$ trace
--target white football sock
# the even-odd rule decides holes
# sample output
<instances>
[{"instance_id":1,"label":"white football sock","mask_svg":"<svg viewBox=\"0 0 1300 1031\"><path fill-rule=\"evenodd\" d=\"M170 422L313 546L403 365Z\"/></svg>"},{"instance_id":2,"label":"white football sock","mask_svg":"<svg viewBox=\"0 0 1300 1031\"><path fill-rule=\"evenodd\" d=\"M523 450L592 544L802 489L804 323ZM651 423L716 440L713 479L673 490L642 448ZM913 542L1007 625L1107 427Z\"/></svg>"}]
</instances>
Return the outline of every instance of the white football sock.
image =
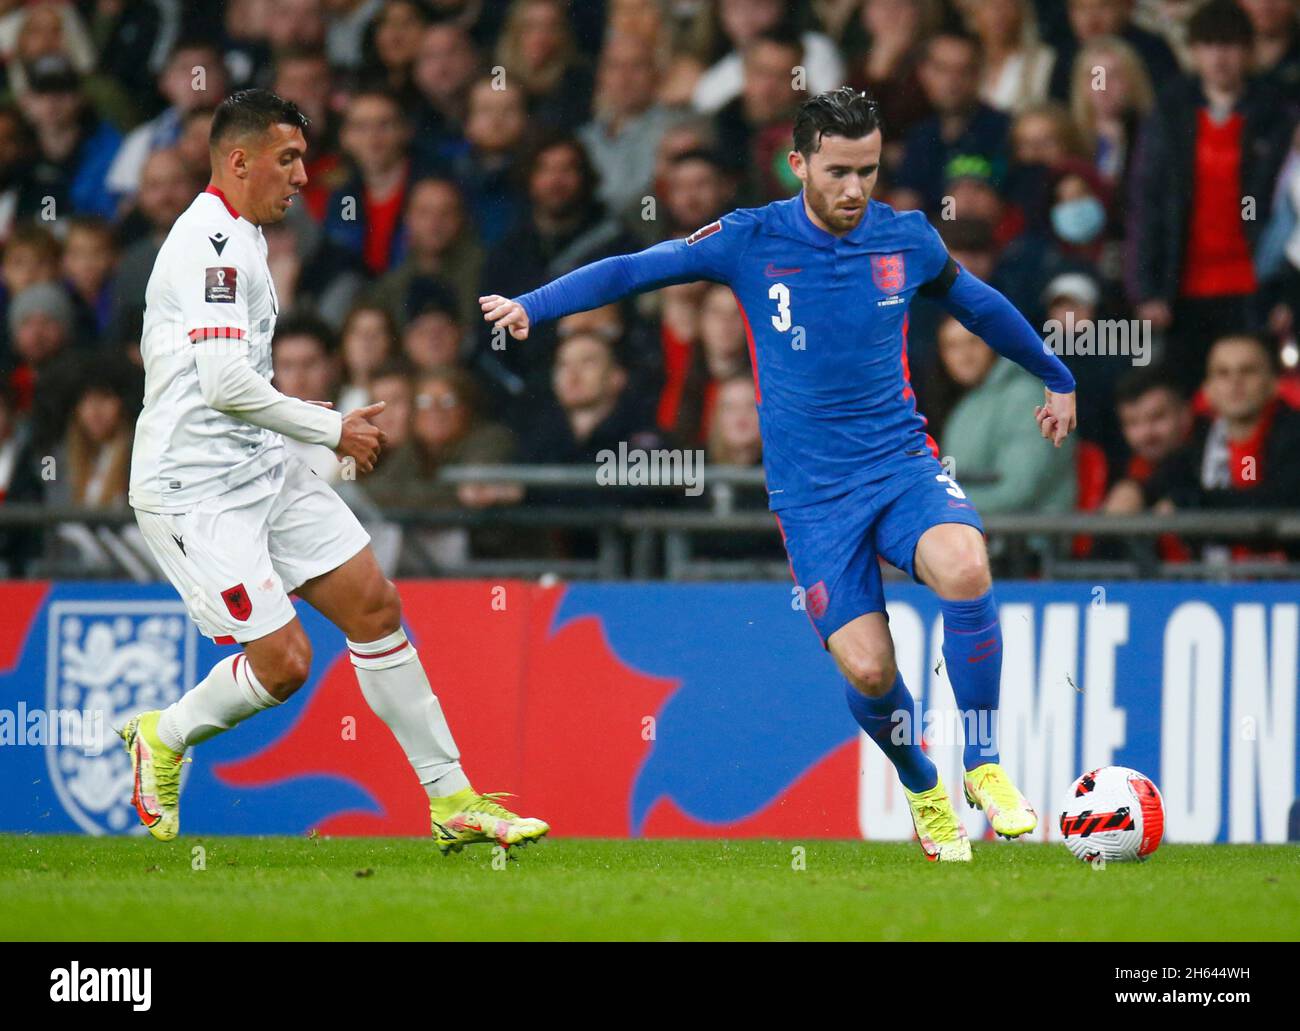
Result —
<instances>
[{"instance_id":1,"label":"white football sock","mask_svg":"<svg viewBox=\"0 0 1300 1031\"><path fill-rule=\"evenodd\" d=\"M449 795L468 787L470 783L461 769L458 751L437 698L433 691L414 647L401 628L380 640L366 643L347 641L351 659L364 697L371 708L387 725L398 740L430 798Z\"/></svg>"},{"instance_id":2,"label":"white football sock","mask_svg":"<svg viewBox=\"0 0 1300 1031\"><path fill-rule=\"evenodd\" d=\"M241 653L219 661L209 672L206 678L162 712L158 725L158 734L163 744L175 752L207 740L227 730L261 710L280 704L258 681L245 655Z\"/></svg>"}]
</instances>

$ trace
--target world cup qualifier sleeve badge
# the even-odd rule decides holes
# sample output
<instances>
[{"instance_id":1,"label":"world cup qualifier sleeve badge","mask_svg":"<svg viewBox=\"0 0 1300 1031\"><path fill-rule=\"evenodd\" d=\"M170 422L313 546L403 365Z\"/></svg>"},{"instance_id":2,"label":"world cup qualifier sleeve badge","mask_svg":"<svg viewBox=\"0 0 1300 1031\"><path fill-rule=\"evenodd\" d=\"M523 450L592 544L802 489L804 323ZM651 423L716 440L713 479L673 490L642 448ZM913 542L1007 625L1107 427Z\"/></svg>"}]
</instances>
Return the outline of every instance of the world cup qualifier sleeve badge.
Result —
<instances>
[{"instance_id":1,"label":"world cup qualifier sleeve badge","mask_svg":"<svg viewBox=\"0 0 1300 1031\"><path fill-rule=\"evenodd\" d=\"M871 259L872 277L875 284L886 295L895 295L902 291L906 281L905 264L903 255L897 253L884 255L873 255Z\"/></svg>"},{"instance_id":2,"label":"world cup qualifier sleeve badge","mask_svg":"<svg viewBox=\"0 0 1300 1031\"><path fill-rule=\"evenodd\" d=\"M237 290L237 269L233 267L207 267L205 271L205 293L204 298L206 303L235 303Z\"/></svg>"},{"instance_id":3,"label":"world cup qualifier sleeve badge","mask_svg":"<svg viewBox=\"0 0 1300 1031\"><path fill-rule=\"evenodd\" d=\"M144 833L131 803L132 775L129 757L114 732L139 712L168 707L196 680L197 632L181 601L127 601L68 599L51 602L47 614L46 723L43 744L50 783L69 820L88 834ZM183 790L188 769L182 771Z\"/></svg>"}]
</instances>

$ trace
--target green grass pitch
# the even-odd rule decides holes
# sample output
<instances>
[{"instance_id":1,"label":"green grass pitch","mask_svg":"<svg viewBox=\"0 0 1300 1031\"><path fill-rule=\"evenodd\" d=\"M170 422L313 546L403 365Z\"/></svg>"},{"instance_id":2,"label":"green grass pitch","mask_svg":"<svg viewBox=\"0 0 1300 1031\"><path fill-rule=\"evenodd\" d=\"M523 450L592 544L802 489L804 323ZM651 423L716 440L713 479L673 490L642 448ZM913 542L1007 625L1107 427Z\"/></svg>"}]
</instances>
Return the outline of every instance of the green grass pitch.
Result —
<instances>
[{"instance_id":1,"label":"green grass pitch","mask_svg":"<svg viewBox=\"0 0 1300 1031\"><path fill-rule=\"evenodd\" d=\"M9 940L220 939L224 940L519 939L1215 940L1300 938L1300 850L1293 846L1165 846L1147 864L1113 864L1097 872L1073 859L1061 845L979 842L971 865L927 864L915 844L835 841L698 841L550 839L504 862L482 845L443 859L428 840L186 837L165 845L148 839L0 835L0 938ZM195 869L198 846L206 869Z\"/></svg>"}]
</instances>

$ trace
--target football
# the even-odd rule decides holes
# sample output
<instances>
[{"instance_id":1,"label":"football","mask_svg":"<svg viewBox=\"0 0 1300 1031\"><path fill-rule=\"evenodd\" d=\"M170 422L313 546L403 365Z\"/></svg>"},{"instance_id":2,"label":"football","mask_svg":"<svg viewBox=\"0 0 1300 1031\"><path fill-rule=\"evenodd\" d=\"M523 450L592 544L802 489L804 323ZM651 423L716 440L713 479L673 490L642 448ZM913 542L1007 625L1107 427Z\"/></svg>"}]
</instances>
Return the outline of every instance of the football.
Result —
<instances>
[{"instance_id":1,"label":"football","mask_svg":"<svg viewBox=\"0 0 1300 1031\"><path fill-rule=\"evenodd\" d=\"M1164 812L1162 797L1153 781L1136 770L1117 766L1107 766L1084 773L1073 784L1060 812L1059 823L1065 844L1076 858L1091 863L1099 861L1143 861L1157 850L1163 836Z\"/></svg>"}]
</instances>

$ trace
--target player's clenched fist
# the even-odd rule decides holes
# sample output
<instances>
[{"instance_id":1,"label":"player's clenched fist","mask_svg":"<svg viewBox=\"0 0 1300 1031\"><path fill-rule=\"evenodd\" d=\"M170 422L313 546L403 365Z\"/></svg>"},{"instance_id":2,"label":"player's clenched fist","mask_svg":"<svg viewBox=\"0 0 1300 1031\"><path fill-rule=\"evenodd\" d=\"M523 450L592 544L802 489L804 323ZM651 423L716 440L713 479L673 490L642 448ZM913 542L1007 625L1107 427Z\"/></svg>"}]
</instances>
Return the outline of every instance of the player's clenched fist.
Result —
<instances>
[{"instance_id":1,"label":"player's clenched fist","mask_svg":"<svg viewBox=\"0 0 1300 1031\"><path fill-rule=\"evenodd\" d=\"M381 449L386 442L386 435L370 422L371 418L383 410L386 402L378 402L349 412L343 417L341 434L335 452L341 460L352 459L360 473L368 473L372 471Z\"/></svg>"},{"instance_id":2,"label":"player's clenched fist","mask_svg":"<svg viewBox=\"0 0 1300 1031\"><path fill-rule=\"evenodd\" d=\"M518 303L497 294L478 297L486 321L490 322L497 326L507 328L513 338L521 340L526 339L529 331L529 321L526 310Z\"/></svg>"},{"instance_id":3,"label":"player's clenched fist","mask_svg":"<svg viewBox=\"0 0 1300 1031\"><path fill-rule=\"evenodd\" d=\"M1049 389L1045 391L1045 405L1035 407L1035 417L1039 425L1041 435L1046 439L1051 439L1058 449L1068 435L1076 426L1075 393L1056 393Z\"/></svg>"}]
</instances>

